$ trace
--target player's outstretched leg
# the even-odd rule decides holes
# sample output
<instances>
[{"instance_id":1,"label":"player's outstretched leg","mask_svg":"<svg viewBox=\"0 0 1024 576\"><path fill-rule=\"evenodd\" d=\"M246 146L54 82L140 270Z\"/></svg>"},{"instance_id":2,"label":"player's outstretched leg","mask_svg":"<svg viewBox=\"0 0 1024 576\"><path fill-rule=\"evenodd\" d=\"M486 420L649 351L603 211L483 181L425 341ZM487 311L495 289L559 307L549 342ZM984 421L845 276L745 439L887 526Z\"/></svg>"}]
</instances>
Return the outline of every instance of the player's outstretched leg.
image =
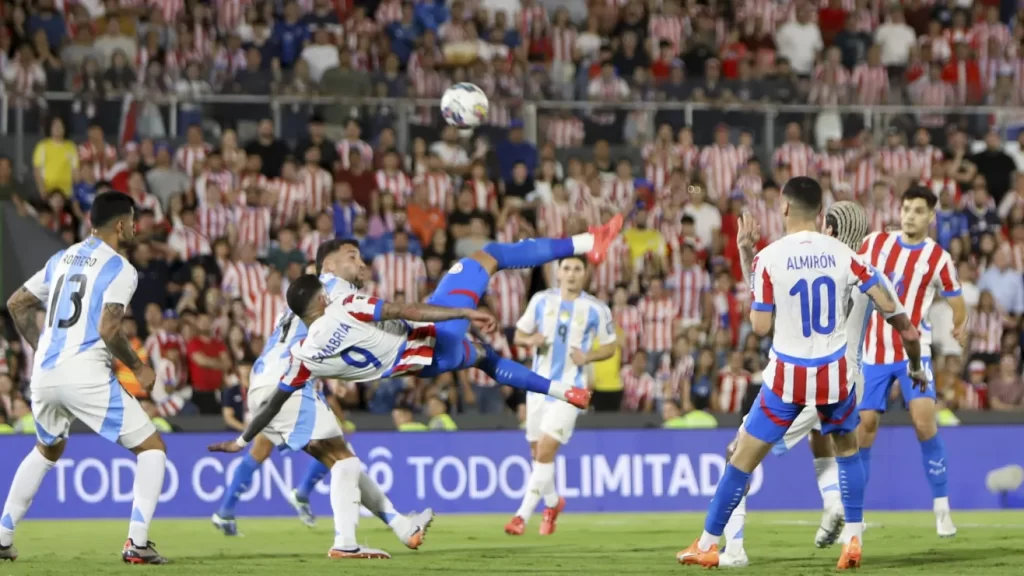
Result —
<instances>
[{"instance_id":1,"label":"player's outstretched leg","mask_svg":"<svg viewBox=\"0 0 1024 576\"><path fill-rule=\"evenodd\" d=\"M593 264L600 264L605 259L609 246L622 229L624 217L620 214L612 218L608 223L590 228L589 232L559 239L547 238L529 239L514 243L490 243L481 250L494 259L494 267L488 266L490 273L505 269L530 268L541 266L550 262L575 255L579 256L586 255Z\"/></svg>"},{"instance_id":2,"label":"player's outstretched leg","mask_svg":"<svg viewBox=\"0 0 1024 576\"><path fill-rule=\"evenodd\" d=\"M289 502L298 514L302 522L307 526L311 528L315 526L316 519L311 507L309 500L310 495L320 481L328 475L329 469L319 461L314 459L308 466L302 481L299 486L292 490L287 496Z\"/></svg>"},{"instance_id":3,"label":"player's outstretched leg","mask_svg":"<svg viewBox=\"0 0 1024 576\"><path fill-rule=\"evenodd\" d=\"M168 561L156 551L154 545L148 538L149 526L152 520L162 488L166 469L166 448L160 435L155 432L139 444L131 448L137 459L136 472L133 487L134 498L127 540L122 551L122 558L125 563L138 564L164 564Z\"/></svg>"},{"instance_id":4,"label":"player's outstretched leg","mask_svg":"<svg viewBox=\"0 0 1024 576\"><path fill-rule=\"evenodd\" d=\"M47 472L53 468L60 457L66 444L63 440L53 446L39 444L29 452L18 467L8 493L0 518L0 560L16 560L19 553L13 544L14 533L17 524L25 515Z\"/></svg>"},{"instance_id":5,"label":"player's outstretched leg","mask_svg":"<svg viewBox=\"0 0 1024 576\"><path fill-rule=\"evenodd\" d=\"M258 435L255 440L250 450L239 462L226 488L220 507L211 519L212 525L227 536L235 536L239 535L235 518L235 509L242 494L249 489L254 475L268 457L273 449L272 443L262 435Z\"/></svg>"}]
</instances>

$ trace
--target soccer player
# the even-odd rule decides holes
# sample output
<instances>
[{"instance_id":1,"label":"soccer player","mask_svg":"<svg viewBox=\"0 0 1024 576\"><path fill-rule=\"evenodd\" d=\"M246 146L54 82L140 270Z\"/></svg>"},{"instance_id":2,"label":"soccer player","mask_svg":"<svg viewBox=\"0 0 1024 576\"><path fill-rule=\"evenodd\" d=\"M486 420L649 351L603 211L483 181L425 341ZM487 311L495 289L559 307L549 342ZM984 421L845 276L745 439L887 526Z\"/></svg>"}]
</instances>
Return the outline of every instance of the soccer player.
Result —
<instances>
[{"instance_id":1,"label":"soccer player","mask_svg":"<svg viewBox=\"0 0 1024 576\"><path fill-rule=\"evenodd\" d=\"M821 428L816 407L808 406L801 411L781 441L772 446L772 454L782 455L808 437L818 485L824 504L822 520L815 536L815 545L820 548L831 546L839 536L845 520L839 492L839 473L832 440L819 432ZM861 347L855 344L864 341L868 315L874 310L870 298L859 291L851 291L846 319L847 341L846 358L854 393L859 394L863 385L861 370ZM824 223L824 233L836 238L852 249L858 249L869 229L867 217L863 209L857 203L842 201L832 205L827 212ZM719 567L743 567L749 563L743 544L746 510L746 495L736 507L725 527L726 545L719 557ZM758 238L757 225L749 214L743 214L738 240L742 267L748 277L752 266L754 245ZM879 284L896 303L896 311L887 317L905 313L889 280L879 274ZM735 448L735 440L727 451L730 459Z\"/></svg>"},{"instance_id":2,"label":"soccer player","mask_svg":"<svg viewBox=\"0 0 1024 576\"><path fill-rule=\"evenodd\" d=\"M138 283L136 270L119 252L122 243L135 239L135 207L131 197L121 194L97 195L89 213L93 231L89 238L51 256L45 267L30 278L8 301L8 309L20 334L36 352L31 381L31 402L38 443L19 465L0 516L0 559L14 560L19 555L13 544L15 526L24 517L46 473L53 468L63 453L71 423L77 418L107 440L120 444L135 454L137 461L133 492L134 497L127 538L122 553L123 562L137 564L166 564L149 539L149 529L162 487L166 460L165 444L140 404L121 387L111 368L114 357L132 370L144 390L152 387L156 379L153 370L138 358L120 327ZM36 325L37 310L46 310L43 328Z\"/></svg>"},{"instance_id":3,"label":"soccer player","mask_svg":"<svg viewBox=\"0 0 1024 576\"><path fill-rule=\"evenodd\" d=\"M850 248L838 240L817 232L816 220L822 207L822 189L816 181L807 177L790 178L783 190L782 210L786 235L769 245L753 259L751 276L753 299L750 317L753 332L763 336L774 330L774 341L768 364L763 373L763 385L745 422L732 456L709 507L703 534L676 557L679 562L710 567L719 565L718 543L727 521L745 493L752 472L807 406L815 406L821 420L822 434L835 436L841 498L847 519L840 538L844 545L837 569L845 569L860 566L864 477L854 433L858 419L847 361L846 304L850 290L855 287L867 294L878 308L887 315L896 312L896 301L879 285L878 276ZM920 358L919 336L904 314L891 319L897 324L910 358L911 376L923 385L925 377ZM773 316L776 306L787 313Z\"/></svg>"},{"instance_id":4,"label":"soccer player","mask_svg":"<svg viewBox=\"0 0 1024 576\"><path fill-rule=\"evenodd\" d=\"M312 394L311 389L303 392L302 402L293 402L291 415L287 403L276 421L275 427L257 436L250 452L242 461L232 480L225 501L212 519L213 525L228 535L238 535L233 512L239 495L246 490L253 474L269 456L275 444L284 449L301 450L309 444L319 425L325 438L338 431L323 423L315 423L317 419L327 418L324 409L338 422L321 397ZM276 386L280 384L289 363L289 349L307 335L307 327L290 312L285 312L254 365L248 396L250 410L255 412ZM330 297L335 299L356 293L366 275L366 266L359 256L358 243L348 240L330 240L318 247L316 267ZM363 505L389 526L408 548L418 549L434 516L430 509L411 517L398 514L391 502L376 483L363 471L358 476L359 494ZM323 463L316 461L310 465L303 483L289 498L308 525L314 520L307 499L314 485L327 475L328 469ZM357 558L386 557L383 552L365 549L357 553L332 555L339 558ZM342 258L344 252L354 253L357 258ZM305 396L315 398L310 402ZM233 495L229 502L227 496Z\"/></svg>"},{"instance_id":5,"label":"soccer player","mask_svg":"<svg viewBox=\"0 0 1024 576\"><path fill-rule=\"evenodd\" d=\"M870 453L876 437L881 413L885 413L890 387L895 380L899 381L902 397L908 407L921 449L923 466L932 491L937 532L940 537L952 537L957 533L951 517L948 495L946 450L938 434L936 420L936 393L930 361L931 329L925 320L937 291L946 299L953 311L954 336L963 343L968 318L955 266L950 255L928 236L930 226L935 218L936 197L930 189L922 186L912 186L903 195L901 205L901 230L897 232L876 232L865 238L860 252L869 262L892 280L900 300L907 307L913 326L921 330L925 372L928 377L928 387L918 390L906 375L908 352L889 326L873 314L868 325L868 336L864 343L864 368L865 384L859 407L861 419L858 436L867 478L870 474Z\"/></svg>"},{"instance_id":6,"label":"soccer player","mask_svg":"<svg viewBox=\"0 0 1024 576\"><path fill-rule=\"evenodd\" d=\"M558 288L540 292L531 299L523 315L516 324L515 344L536 348L533 370L542 376L583 388L587 387L586 365L592 362L605 360L614 355L617 346L616 333L610 310L607 305L583 291L587 276L586 261L579 257L561 259L557 272ZM572 434L579 410L570 405L539 394L529 393L527 399L526 436L533 458L533 467L521 505L515 515L505 526L506 535L521 535L538 504L543 498L545 509L539 533L546 536L554 533L558 516L565 506L565 499L560 497L555 489L554 460L560 447L567 443ZM595 340L600 346L594 349Z\"/></svg>"}]
</instances>

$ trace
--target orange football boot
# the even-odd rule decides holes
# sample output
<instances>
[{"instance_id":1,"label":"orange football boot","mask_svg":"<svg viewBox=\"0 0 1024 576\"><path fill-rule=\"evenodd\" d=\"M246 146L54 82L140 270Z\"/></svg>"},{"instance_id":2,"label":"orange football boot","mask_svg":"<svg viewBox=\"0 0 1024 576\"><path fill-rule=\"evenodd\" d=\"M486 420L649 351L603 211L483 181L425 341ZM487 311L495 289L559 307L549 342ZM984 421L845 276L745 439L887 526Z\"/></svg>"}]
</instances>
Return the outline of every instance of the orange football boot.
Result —
<instances>
[{"instance_id":1,"label":"orange football boot","mask_svg":"<svg viewBox=\"0 0 1024 576\"><path fill-rule=\"evenodd\" d=\"M507 535L523 535L525 528L525 521L520 516L514 516L505 526L504 530Z\"/></svg>"},{"instance_id":2,"label":"orange football boot","mask_svg":"<svg viewBox=\"0 0 1024 576\"><path fill-rule=\"evenodd\" d=\"M599 226L590 226L589 231L594 237L594 246L588 253L588 258L592 264L597 265L601 264L604 260L609 250L611 244L619 234L624 224L624 217L621 213L616 215L608 222Z\"/></svg>"},{"instance_id":3,"label":"orange football boot","mask_svg":"<svg viewBox=\"0 0 1024 576\"><path fill-rule=\"evenodd\" d=\"M543 519L539 531L539 535L550 535L554 533L556 529L556 522L559 515L564 509L567 501L562 497L560 497L558 503L555 507L545 508L543 515Z\"/></svg>"},{"instance_id":4,"label":"orange football boot","mask_svg":"<svg viewBox=\"0 0 1024 576\"><path fill-rule=\"evenodd\" d=\"M837 570L845 570L853 568L859 568L861 564L862 549L859 537L853 536L848 543L843 545L843 550L837 565Z\"/></svg>"},{"instance_id":5,"label":"orange football boot","mask_svg":"<svg viewBox=\"0 0 1024 576\"><path fill-rule=\"evenodd\" d=\"M689 565L700 565L706 568L718 567L719 562L719 548L718 544L714 544L706 551L701 551L698 547L699 538L687 548L677 553L677 560L680 564Z\"/></svg>"},{"instance_id":6,"label":"orange football boot","mask_svg":"<svg viewBox=\"0 0 1024 576\"><path fill-rule=\"evenodd\" d=\"M592 393L589 389L573 387L565 392L565 401L574 406L582 410L588 410L591 399Z\"/></svg>"}]
</instances>

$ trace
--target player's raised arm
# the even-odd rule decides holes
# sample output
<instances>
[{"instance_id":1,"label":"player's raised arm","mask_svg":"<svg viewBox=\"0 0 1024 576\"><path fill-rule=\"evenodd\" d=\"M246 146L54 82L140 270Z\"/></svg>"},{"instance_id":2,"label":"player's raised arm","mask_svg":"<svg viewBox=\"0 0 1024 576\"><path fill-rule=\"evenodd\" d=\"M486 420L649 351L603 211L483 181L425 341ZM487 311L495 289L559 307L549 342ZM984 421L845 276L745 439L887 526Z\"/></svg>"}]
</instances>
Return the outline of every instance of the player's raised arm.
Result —
<instances>
[{"instance_id":1,"label":"player's raised arm","mask_svg":"<svg viewBox=\"0 0 1024 576\"><path fill-rule=\"evenodd\" d=\"M753 258L751 277L752 299L750 317L753 332L760 336L765 336L772 330L772 317L775 307L773 283L769 274L767 263L767 258L762 257L763 253Z\"/></svg>"}]
</instances>

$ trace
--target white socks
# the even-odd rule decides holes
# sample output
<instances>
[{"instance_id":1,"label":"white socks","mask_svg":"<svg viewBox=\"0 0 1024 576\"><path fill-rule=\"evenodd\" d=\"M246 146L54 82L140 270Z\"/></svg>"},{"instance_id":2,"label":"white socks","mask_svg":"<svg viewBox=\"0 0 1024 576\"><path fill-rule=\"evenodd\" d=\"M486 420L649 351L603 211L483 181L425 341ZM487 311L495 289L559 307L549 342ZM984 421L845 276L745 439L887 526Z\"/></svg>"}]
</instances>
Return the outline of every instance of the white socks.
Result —
<instances>
[{"instance_id":1,"label":"white socks","mask_svg":"<svg viewBox=\"0 0 1024 576\"><path fill-rule=\"evenodd\" d=\"M356 551L359 547L356 537L356 531L360 517L361 496L360 477L362 473L359 459L353 456L337 462L331 467L330 484L330 499L335 521L335 538L333 548L344 551Z\"/></svg>"},{"instance_id":2,"label":"white socks","mask_svg":"<svg viewBox=\"0 0 1024 576\"><path fill-rule=\"evenodd\" d=\"M532 514L543 497L546 507L556 507L559 499L554 484L554 463L542 463L534 461L529 479L526 493L516 515L522 518L524 522L528 522Z\"/></svg>"},{"instance_id":3,"label":"white socks","mask_svg":"<svg viewBox=\"0 0 1024 576\"><path fill-rule=\"evenodd\" d=\"M16 472L9 491L0 519L0 546L6 547L12 545L15 526L25 515L47 472L54 467L55 462L48 460L39 452L37 448L33 447L28 455L23 459Z\"/></svg>"},{"instance_id":4,"label":"white socks","mask_svg":"<svg viewBox=\"0 0 1024 576\"><path fill-rule=\"evenodd\" d=\"M740 501L734 510L727 523L724 530L724 535L726 539L725 550L731 553L743 550L743 543L746 509L746 495Z\"/></svg>"},{"instance_id":5,"label":"white socks","mask_svg":"<svg viewBox=\"0 0 1024 576\"><path fill-rule=\"evenodd\" d=\"M720 536L716 536L712 535L706 531L703 531L697 545L700 551L705 552L709 550L713 545L717 545L720 540Z\"/></svg>"},{"instance_id":6,"label":"white socks","mask_svg":"<svg viewBox=\"0 0 1024 576\"><path fill-rule=\"evenodd\" d=\"M128 534L129 539L137 546L146 548L148 541L148 530L154 514L162 488L165 473L166 453L160 450L148 450L137 454L137 463L133 487L134 498Z\"/></svg>"},{"instance_id":7,"label":"white socks","mask_svg":"<svg viewBox=\"0 0 1024 576\"><path fill-rule=\"evenodd\" d=\"M402 534L408 529L409 519L403 515L397 512L391 501L382 491L377 483L364 472L360 472L358 483L361 496L361 504L390 527L398 534Z\"/></svg>"},{"instance_id":8,"label":"white socks","mask_svg":"<svg viewBox=\"0 0 1024 576\"><path fill-rule=\"evenodd\" d=\"M591 251L594 247L595 239L593 234L587 233L572 236L571 238L573 245L574 253L577 255L584 255Z\"/></svg>"},{"instance_id":9,"label":"white socks","mask_svg":"<svg viewBox=\"0 0 1024 576\"><path fill-rule=\"evenodd\" d=\"M933 500L933 511L937 514L950 512L950 508L949 501L948 497L940 497Z\"/></svg>"},{"instance_id":10,"label":"white socks","mask_svg":"<svg viewBox=\"0 0 1024 576\"><path fill-rule=\"evenodd\" d=\"M824 510L831 510L832 508L841 504L841 495L839 487L839 470L837 462L834 457L814 458L813 459L817 483L822 497Z\"/></svg>"},{"instance_id":11,"label":"white socks","mask_svg":"<svg viewBox=\"0 0 1024 576\"><path fill-rule=\"evenodd\" d=\"M571 384L567 384L557 380L551 380L548 395L557 399L564 401L566 400L565 394L573 387Z\"/></svg>"},{"instance_id":12,"label":"white socks","mask_svg":"<svg viewBox=\"0 0 1024 576\"><path fill-rule=\"evenodd\" d=\"M842 544L847 544L852 537L857 537L863 544L863 536L864 522L858 522L852 523L848 522L844 525L838 541Z\"/></svg>"}]
</instances>

